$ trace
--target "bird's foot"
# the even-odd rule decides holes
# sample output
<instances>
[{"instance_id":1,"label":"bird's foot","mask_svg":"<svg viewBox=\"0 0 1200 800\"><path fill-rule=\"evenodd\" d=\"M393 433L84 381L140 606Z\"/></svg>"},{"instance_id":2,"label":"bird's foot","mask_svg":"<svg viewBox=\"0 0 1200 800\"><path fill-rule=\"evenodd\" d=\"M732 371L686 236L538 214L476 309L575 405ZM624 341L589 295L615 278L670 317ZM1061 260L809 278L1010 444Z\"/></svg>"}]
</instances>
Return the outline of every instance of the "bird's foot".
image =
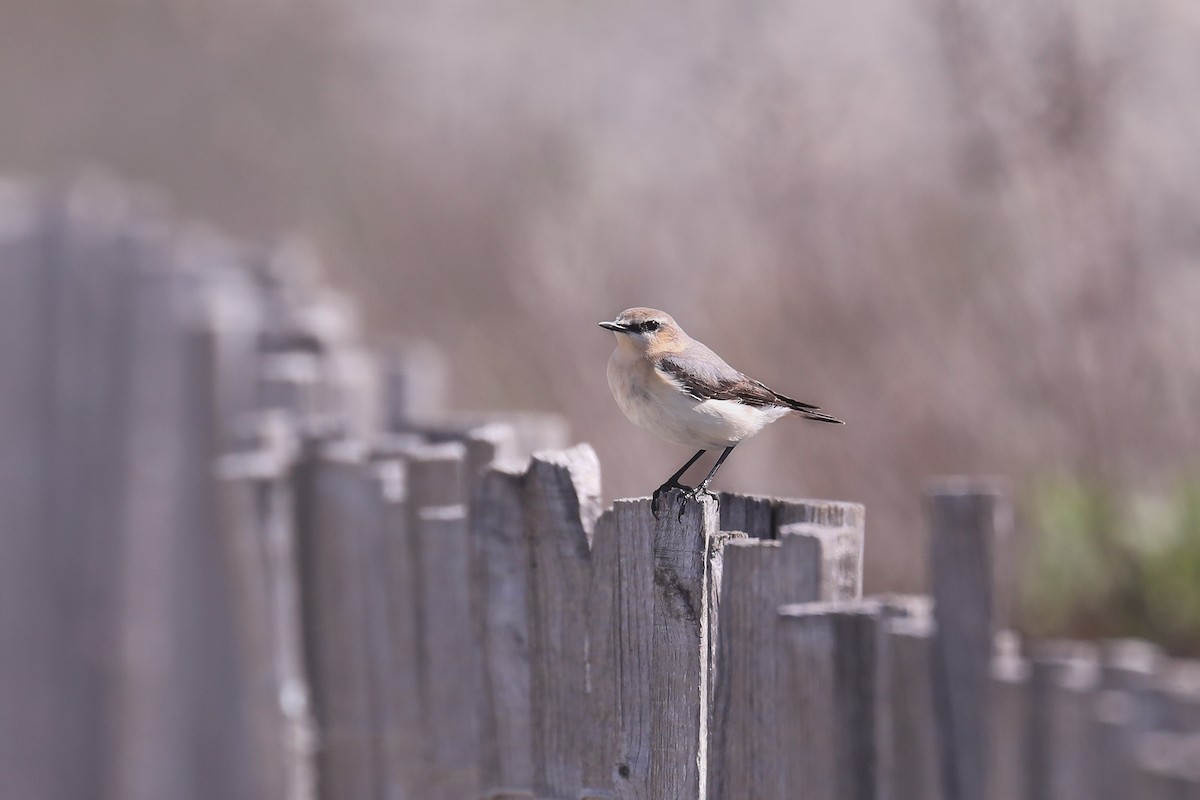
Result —
<instances>
[{"instance_id":1,"label":"bird's foot","mask_svg":"<svg viewBox=\"0 0 1200 800\"><path fill-rule=\"evenodd\" d=\"M717 495L709 490L706 482L705 482L696 487L688 489L684 492L680 505L678 517L678 521L682 521L686 507L689 501L698 502L701 496L706 496L718 501L720 500Z\"/></svg>"},{"instance_id":2,"label":"bird's foot","mask_svg":"<svg viewBox=\"0 0 1200 800\"><path fill-rule=\"evenodd\" d=\"M659 519L660 507L660 499L662 494L672 489L679 489L685 492L685 504L686 502L687 493L695 491L692 487L686 486L675 481L669 481L656 489L652 496L651 510L655 519ZM679 514L682 516L682 509Z\"/></svg>"}]
</instances>

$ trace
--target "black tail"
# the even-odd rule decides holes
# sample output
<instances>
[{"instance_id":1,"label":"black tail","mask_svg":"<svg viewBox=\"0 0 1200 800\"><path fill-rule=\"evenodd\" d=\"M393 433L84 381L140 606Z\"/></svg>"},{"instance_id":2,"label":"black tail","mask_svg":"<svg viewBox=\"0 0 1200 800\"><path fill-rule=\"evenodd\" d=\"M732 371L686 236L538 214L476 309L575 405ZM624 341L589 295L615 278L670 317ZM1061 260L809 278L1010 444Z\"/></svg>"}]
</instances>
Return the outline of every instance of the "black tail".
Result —
<instances>
[{"instance_id":1,"label":"black tail","mask_svg":"<svg viewBox=\"0 0 1200 800\"><path fill-rule=\"evenodd\" d=\"M802 402L775 392L774 395L788 407L802 415L805 419L835 424L846 424L841 420L821 412L819 407L814 405Z\"/></svg>"},{"instance_id":2,"label":"black tail","mask_svg":"<svg viewBox=\"0 0 1200 800\"><path fill-rule=\"evenodd\" d=\"M836 424L845 424L843 421L834 417L817 411L809 410L800 410L799 412L804 418L821 422Z\"/></svg>"}]
</instances>

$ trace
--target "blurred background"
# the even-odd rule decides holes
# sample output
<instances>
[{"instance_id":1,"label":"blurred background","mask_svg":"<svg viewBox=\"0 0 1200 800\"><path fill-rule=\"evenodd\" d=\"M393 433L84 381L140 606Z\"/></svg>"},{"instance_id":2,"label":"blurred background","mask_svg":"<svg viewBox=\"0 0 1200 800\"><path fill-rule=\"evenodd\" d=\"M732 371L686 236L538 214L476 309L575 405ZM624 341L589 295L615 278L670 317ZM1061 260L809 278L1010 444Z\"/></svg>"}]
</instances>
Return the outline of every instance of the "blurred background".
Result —
<instances>
[{"instance_id":1,"label":"blurred background","mask_svg":"<svg viewBox=\"0 0 1200 800\"><path fill-rule=\"evenodd\" d=\"M455 408L555 410L600 453L606 498L649 493L690 454L632 427L613 404L604 376L613 338L594 324L633 304L662 307L741 370L848 421L845 429L786 421L738 449L717 481L722 489L863 501L868 507L867 591L920 589L925 574L920 481L938 472L1008 475L1018 500L1018 528L1032 532L1027 591L1030 629L1154 634L1180 651L1196 651L1200 623L1200 127L1200 7L1190 0L920 0L566 3L537 0L263 0L47 2L6 0L0 13L0 173L67 179L94 165L162 189L180 211L254 240L303 235L334 282L358 300L373 340L430 340L451 358Z\"/></svg>"}]
</instances>

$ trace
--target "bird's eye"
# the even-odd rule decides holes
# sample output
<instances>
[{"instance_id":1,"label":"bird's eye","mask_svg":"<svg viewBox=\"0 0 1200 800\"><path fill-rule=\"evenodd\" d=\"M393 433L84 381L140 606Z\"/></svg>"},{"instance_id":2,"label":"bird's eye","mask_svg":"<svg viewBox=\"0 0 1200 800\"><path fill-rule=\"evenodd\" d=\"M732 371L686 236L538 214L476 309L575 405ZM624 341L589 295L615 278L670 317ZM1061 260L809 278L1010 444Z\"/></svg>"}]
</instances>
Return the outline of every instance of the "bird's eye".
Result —
<instances>
[{"instance_id":1,"label":"bird's eye","mask_svg":"<svg viewBox=\"0 0 1200 800\"><path fill-rule=\"evenodd\" d=\"M659 327L659 321L651 320L644 323L643 326L644 330L653 331L657 330Z\"/></svg>"}]
</instances>

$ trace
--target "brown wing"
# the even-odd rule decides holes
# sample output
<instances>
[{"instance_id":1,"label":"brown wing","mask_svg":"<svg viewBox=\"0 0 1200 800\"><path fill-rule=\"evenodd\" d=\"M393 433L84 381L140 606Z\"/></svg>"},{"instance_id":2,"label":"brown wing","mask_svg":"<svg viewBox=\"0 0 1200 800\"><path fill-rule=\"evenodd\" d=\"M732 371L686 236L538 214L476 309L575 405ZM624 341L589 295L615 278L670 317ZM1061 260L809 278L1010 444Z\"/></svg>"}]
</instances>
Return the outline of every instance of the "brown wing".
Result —
<instances>
[{"instance_id":1,"label":"brown wing","mask_svg":"<svg viewBox=\"0 0 1200 800\"><path fill-rule=\"evenodd\" d=\"M790 408L811 419L824 422L841 423L837 419L819 412L819 407L779 394L759 381L752 379L730 366L708 348L700 343L693 343L685 352L661 356L655 365L657 370L678 384L690 396L699 401L712 399L732 401L755 407L780 406Z\"/></svg>"},{"instance_id":2,"label":"brown wing","mask_svg":"<svg viewBox=\"0 0 1200 800\"><path fill-rule=\"evenodd\" d=\"M730 366L704 346L697 343L682 353L664 355L655 367L666 376L678 383L690 396L698 400L718 399L739 402L750 406L787 405L778 395L760 382L751 379Z\"/></svg>"}]
</instances>

